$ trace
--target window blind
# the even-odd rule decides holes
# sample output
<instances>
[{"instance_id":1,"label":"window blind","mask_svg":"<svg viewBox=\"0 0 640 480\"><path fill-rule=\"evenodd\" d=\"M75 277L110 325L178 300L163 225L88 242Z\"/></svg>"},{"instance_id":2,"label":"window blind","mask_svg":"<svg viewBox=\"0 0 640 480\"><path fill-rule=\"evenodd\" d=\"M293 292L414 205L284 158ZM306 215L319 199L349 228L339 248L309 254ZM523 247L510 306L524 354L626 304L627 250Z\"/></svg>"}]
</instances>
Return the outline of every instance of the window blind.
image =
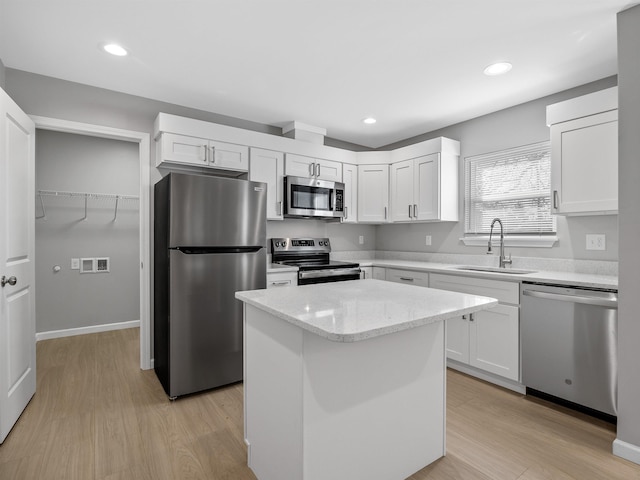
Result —
<instances>
[{"instance_id":1,"label":"window blind","mask_svg":"<svg viewBox=\"0 0 640 480\"><path fill-rule=\"evenodd\" d=\"M495 218L500 218L508 234L553 234L556 230L555 217L551 215L550 180L551 161L550 154L550 143L547 141L521 147L465 158L465 234L489 234L491 222Z\"/></svg>"}]
</instances>

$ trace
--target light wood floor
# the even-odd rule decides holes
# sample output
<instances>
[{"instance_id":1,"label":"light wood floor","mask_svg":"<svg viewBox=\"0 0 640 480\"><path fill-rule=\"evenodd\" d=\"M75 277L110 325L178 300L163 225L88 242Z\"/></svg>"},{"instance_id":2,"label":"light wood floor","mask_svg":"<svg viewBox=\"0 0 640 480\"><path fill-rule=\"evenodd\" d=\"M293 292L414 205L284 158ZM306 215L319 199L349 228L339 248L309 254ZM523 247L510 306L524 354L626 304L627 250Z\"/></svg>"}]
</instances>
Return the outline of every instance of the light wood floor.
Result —
<instances>
[{"instance_id":1,"label":"light wood floor","mask_svg":"<svg viewBox=\"0 0 640 480\"><path fill-rule=\"evenodd\" d=\"M0 480L23 479L110 480L256 479L247 467L242 424L242 385L235 385L169 402L153 371L140 371L138 328L43 341L37 344L37 392L4 444L0 448ZM448 382L447 456L412 476L411 480L459 479L528 480L554 479L605 480L640 479L640 467L611 455L611 444L615 437L614 427L603 422L498 388L450 370Z\"/></svg>"}]
</instances>

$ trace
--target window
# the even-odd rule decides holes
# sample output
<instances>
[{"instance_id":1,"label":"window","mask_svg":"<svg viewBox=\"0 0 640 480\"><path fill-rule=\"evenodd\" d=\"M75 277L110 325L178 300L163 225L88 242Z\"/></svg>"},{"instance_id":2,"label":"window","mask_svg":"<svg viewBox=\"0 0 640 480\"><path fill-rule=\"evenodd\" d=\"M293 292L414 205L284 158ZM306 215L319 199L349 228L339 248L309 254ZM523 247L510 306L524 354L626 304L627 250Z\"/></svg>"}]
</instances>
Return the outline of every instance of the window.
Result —
<instances>
[{"instance_id":1,"label":"window","mask_svg":"<svg viewBox=\"0 0 640 480\"><path fill-rule=\"evenodd\" d=\"M551 215L550 180L550 145L548 141L526 146L465 158L465 237L477 235L489 235L491 222L495 218L500 218L508 235L553 235L556 230L555 216Z\"/></svg>"}]
</instances>

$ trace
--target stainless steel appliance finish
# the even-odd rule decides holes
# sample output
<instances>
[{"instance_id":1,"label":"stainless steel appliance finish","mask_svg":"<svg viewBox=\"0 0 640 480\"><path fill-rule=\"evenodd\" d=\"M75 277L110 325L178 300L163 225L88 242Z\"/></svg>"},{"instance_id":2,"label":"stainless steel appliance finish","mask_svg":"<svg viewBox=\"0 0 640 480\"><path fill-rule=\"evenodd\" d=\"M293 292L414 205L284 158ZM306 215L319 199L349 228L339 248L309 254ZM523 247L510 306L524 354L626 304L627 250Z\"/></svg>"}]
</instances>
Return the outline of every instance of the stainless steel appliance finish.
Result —
<instances>
[{"instance_id":1,"label":"stainless steel appliance finish","mask_svg":"<svg viewBox=\"0 0 640 480\"><path fill-rule=\"evenodd\" d=\"M521 290L522 383L529 389L556 397L613 416L617 415L617 291L537 284L522 282Z\"/></svg>"},{"instance_id":2,"label":"stainless steel appliance finish","mask_svg":"<svg viewBox=\"0 0 640 480\"><path fill-rule=\"evenodd\" d=\"M266 288L266 184L226 178L171 173L155 185L154 226L154 366L156 373L169 397L173 398L242 380L242 304L234 298L235 291Z\"/></svg>"},{"instance_id":3,"label":"stainless steel appliance finish","mask_svg":"<svg viewBox=\"0 0 640 480\"><path fill-rule=\"evenodd\" d=\"M302 177L284 176L284 203L285 207L284 216L297 218L318 217L327 219L334 218L338 219L344 217L344 193L345 187L344 183Z\"/></svg>"},{"instance_id":4,"label":"stainless steel appliance finish","mask_svg":"<svg viewBox=\"0 0 640 480\"><path fill-rule=\"evenodd\" d=\"M361 270L358 263L331 261L330 256L331 246L328 238L271 238L272 261L276 263L298 266L298 285L303 285L359 279Z\"/></svg>"}]
</instances>

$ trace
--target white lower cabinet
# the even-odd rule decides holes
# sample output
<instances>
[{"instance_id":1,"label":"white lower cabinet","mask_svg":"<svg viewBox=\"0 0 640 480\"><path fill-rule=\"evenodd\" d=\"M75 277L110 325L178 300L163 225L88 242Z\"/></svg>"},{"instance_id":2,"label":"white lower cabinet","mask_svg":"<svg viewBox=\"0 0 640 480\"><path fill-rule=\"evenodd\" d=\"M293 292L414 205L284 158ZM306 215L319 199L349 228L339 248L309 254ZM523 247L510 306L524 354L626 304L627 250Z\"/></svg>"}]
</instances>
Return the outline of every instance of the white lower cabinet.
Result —
<instances>
[{"instance_id":1,"label":"white lower cabinet","mask_svg":"<svg viewBox=\"0 0 640 480\"><path fill-rule=\"evenodd\" d=\"M425 272L406 270L400 269L386 268L385 280L393 282L425 287L429 287L429 273Z\"/></svg>"},{"instance_id":2,"label":"white lower cabinet","mask_svg":"<svg viewBox=\"0 0 640 480\"><path fill-rule=\"evenodd\" d=\"M298 274L294 271L292 272L275 272L267 273L267 289L272 288L290 286L297 286L297 280Z\"/></svg>"},{"instance_id":3,"label":"white lower cabinet","mask_svg":"<svg viewBox=\"0 0 640 480\"><path fill-rule=\"evenodd\" d=\"M519 284L515 282L500 281L481 278L436 274L431 274L429 287L497 298L500 303L496 307L457 319L447 321L447 357L451 359L511 380L519 381Z\"/></svg>"},{"instance_id":4,"label":"white lower cabinet","mask_svg":"<svg viewBox=\"0 0 640 480\"><path fill-rule=\"evenodd\" d=\"M360 266L361 274L361 279L369 279L373 278L373 267L364 267Z\"/></svg>"},{"instance_id":5,"label":"white lower cabinet","mask_svg":"<svg viewBox=\"0 0 640 480\"><path fill-rule=\"evenodd\" d=\"M374 279L381 280L386 280L386 268L382 267L373 267L372 271L372 275Z\"/></svg>"}]
</instances>

